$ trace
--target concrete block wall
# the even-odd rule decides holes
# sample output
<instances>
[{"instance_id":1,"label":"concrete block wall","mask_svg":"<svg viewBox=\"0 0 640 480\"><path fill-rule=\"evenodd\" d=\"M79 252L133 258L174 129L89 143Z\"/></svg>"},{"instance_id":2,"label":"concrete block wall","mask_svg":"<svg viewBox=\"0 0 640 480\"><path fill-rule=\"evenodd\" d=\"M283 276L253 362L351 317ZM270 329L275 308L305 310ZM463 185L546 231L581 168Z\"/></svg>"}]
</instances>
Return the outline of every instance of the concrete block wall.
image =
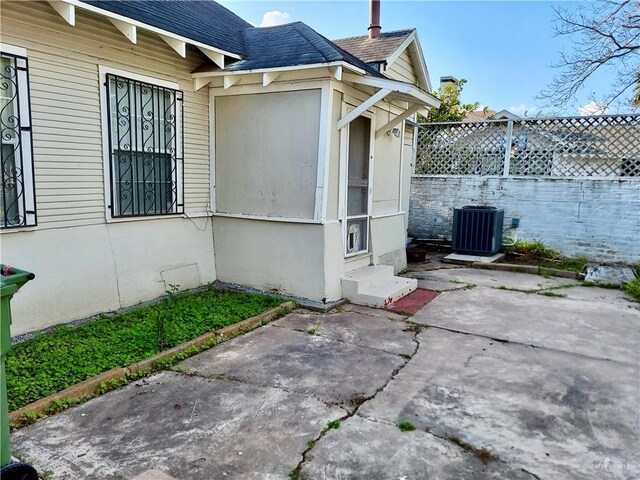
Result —
<instances>
[{"instance_id":1,"label":"concrete block wall","mask_svg":"<svg viewBox=\"0 0 640 480\"><path fill-rule=\"evenodd\" d=\"M518 237L530 240L536 239L567 256L587 258L591 260L640 264L640 179L586 179L491 177L476 176L440 177L417 175L412 178L409 214L409 235L418 238L451 239L453 209L468 205L491 205L505 210L505 226L510 224L512 218L520 218Z\"/></svg>"}]
</instances>

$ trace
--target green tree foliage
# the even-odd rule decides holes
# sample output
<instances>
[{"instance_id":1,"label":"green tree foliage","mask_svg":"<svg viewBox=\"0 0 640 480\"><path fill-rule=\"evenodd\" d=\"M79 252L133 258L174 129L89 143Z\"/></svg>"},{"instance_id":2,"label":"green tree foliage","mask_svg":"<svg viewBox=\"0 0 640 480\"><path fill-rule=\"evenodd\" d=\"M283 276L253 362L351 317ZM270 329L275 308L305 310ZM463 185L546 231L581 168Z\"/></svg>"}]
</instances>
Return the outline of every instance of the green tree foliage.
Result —
<instances>
[{"instance_id":1,"label":"green tree foliage","mask_svg":"<svg viewBox=\"0 0 640 480\"><path fill-rule=\"evenodd\" d=\"M418 119L419 123L432 122L455 122L462 121L467 115L475 110L480 106L479 102L468 104L462 104L460 100L460 96L464 86L468 82L464 79L446 83L442 87L433 93L442 101L441 106L437 109L430 109L426 118L419 114Z\"/></svg>"}]
</instances>

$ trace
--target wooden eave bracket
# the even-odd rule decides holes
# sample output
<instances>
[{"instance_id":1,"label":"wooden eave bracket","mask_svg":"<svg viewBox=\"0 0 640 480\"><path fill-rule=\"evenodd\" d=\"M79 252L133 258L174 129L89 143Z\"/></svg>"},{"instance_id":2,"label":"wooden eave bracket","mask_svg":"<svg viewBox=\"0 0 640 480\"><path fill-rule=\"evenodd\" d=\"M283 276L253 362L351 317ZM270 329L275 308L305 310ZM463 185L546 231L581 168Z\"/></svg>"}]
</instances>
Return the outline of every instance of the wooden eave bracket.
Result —
<instances>
[{"instance_id":1,"label":"wooden eave bracket","mask_svg":"<svg viewBox=\"0 0 640 480\"><path fill-rule=\"evenodd\" d=\"M75 6L65 2L52 0L53 1L48 1L49 5L71 26L75 26Z\"/></svg>"},{"instance_id":2,"label":"wooden eave bracket","mask_svg":"<svg viewBox=\"0 0 640 480\"><path fill-rule=\"evenodd\" d=\"M392 90L383 88L362 103L358 106L348 113L338 121L336 126L338 130L342 129L371 107L377 103L382 100L392 92Z\"/></svg>"},{"instance_id":3,"label":"wooden eave bracket","mask_svg":"<svg viewBox=\"0 0 640 480\"><path fill-rule=\"evenodd\" d=\"M386 124L377 130L376 129L375 137L377 138L387 133L392 130L395 126L399 124L407 118L414 114L424 107L423 105L419 104L415 104L409 108L393 118Z\"/></svg>"}]
</instances>

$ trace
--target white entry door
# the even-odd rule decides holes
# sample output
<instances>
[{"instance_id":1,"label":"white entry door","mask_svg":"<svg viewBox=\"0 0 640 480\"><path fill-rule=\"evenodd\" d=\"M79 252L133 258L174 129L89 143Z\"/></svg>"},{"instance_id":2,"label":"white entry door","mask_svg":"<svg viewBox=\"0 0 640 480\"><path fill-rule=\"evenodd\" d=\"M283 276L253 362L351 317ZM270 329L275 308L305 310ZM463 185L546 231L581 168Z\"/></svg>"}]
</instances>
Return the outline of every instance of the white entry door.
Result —
<instances>
[{"instance_id":1,"label":"white entry door","mask_svg":"<svg viewBox=\"0 0 640 480\"><path fill-rule=\"evenodd\" d=\"M364 116L359 116L348 125L347 181L345 235L345 255L350 256L369 252L370 202L371 195L372 119Z\"/></svg>"}]
</instances>

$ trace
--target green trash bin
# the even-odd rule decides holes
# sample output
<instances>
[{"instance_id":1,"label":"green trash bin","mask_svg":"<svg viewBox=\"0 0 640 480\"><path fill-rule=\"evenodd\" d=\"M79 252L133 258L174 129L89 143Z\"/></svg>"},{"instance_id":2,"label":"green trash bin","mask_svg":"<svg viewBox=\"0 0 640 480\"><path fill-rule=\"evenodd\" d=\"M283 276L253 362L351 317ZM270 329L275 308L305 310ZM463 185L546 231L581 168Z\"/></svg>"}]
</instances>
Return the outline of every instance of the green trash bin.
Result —
<instances>
[{"instance_id":1,"label":"green trash bin","mask_svg":"<svg viewBox=\"0 0 640 480\"><path fill-rule=\"evenodd\" d=\"M11 349L11 309L10 305L13 295L27 282L35 278L35 274L5 265L0 264L0 354L1 358L0 377L0 426L1 430L0 445L0 477L4 480L14 479L29 480L37 480L37 473L33 467L23 463L11 463L10 431L8 413L8 403L6 385L5 368L6 356Z\"/></svg>"}]
</instances>

